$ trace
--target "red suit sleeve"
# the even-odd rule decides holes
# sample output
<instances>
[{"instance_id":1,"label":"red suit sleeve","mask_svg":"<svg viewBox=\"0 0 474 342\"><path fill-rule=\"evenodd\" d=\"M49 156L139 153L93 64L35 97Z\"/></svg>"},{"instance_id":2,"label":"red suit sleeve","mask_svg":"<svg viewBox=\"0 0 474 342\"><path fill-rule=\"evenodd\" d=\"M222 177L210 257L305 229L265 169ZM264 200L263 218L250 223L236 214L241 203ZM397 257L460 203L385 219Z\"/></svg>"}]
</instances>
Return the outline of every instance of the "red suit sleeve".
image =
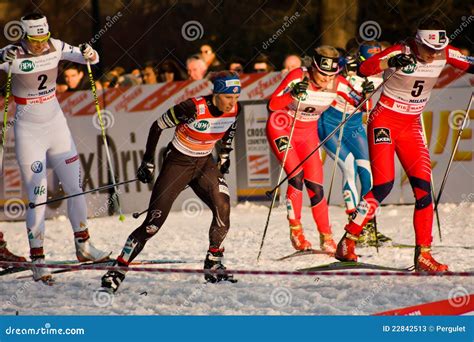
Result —
<instances>
[{"instance_id":1,"label":"red suit sleeve","mask_svg":"<svg viewBox=\"0 0 474 342\"><path fill-rule=\"evenodd\" d=\"M472 57L468 57L464 55L457 49L449 45L446 48L446 59L447 63L458 69L465 71L469 73L474 73L474 65L472 59Z\"/></svg>"},{"instance_id":2,"label":"red suit sleeve","mask_svg":"<svg viewBox=\"0 0 474 342\"><path fill-rule=\"evenodd\" d=\"M336 79L338 83L337 88L337 94L346 100L350 104L354 107L357 107L364 99L361 93L354 89L354 88L345 78L338 74L337 79ZM372 99L367 100L369 108L373 107L372 106ZM361 108L362 111L367 108Z\"/></svg>"},{"instance_id":3,"label":"red suit sleeve","mask_svg":"<svg viewBox=\"0 0 474 342\"><path fill-rule=\"evenodd\" d=\"M337 89L337 95L341 96L345 100L350 104L355 107L360 103L362 97L360 93L357 92L343 76L339 75L337 77L336 75Z\"/></svg>"},{"instance_id":4,"label":"red suit sleeve","mask_svg":"<svg viewBox=\"0 0 474 342\"><path fill-rule=\"evenodd\" d=\"M304 78L304 73L302 68L297 68L288 73L288 74L276 89L271 96L269 101L268 108L271 111L275 111L280 110L285 108L292 102L291 89L294 84L300 82Z\"/></svg>"},{"instance_id":5,"label":"red suit sleeve","mask_svg":"<svg viewBox=\"0 0 474 342\"><path fill-rule=\"evenodd\" d=\"M366 60L360 65L359 70L360 74L367 77L381 73L383 71L380 67L380 62L391 57L396 55L402 53L403 49L403 46L399 44L396 44L374 55Z\"/></svg>"}]
</instances>

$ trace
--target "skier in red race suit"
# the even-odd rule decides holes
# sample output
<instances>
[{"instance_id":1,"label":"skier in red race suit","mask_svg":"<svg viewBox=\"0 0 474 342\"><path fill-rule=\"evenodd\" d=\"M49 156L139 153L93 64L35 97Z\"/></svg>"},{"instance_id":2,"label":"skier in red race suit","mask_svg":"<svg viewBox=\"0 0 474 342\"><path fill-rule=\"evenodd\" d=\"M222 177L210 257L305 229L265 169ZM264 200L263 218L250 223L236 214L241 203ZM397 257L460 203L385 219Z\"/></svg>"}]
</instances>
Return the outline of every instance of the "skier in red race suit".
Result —
<instances>
[{"instance_id":1,"label":"skier in red race suit","mask_svg":"<svg viewBox=\"0 0 474 342\"><path fill-rule=\"evenodd\" d=\"M392 72L396 72L385 85L380 99L370 116L367 129L370 155L374 186L359 204L356 212L345 228L346 232L337 247L336 258L342 261L357 261L355 250L355 243L365 224L374 214L377 208L390 192L394 183L394 154L396 153L408 177L415 196L414 224L416 243L414 262L417 271L443 272L448 271L448 266L436 261L431 254L433 211L430 180L431 174L431 164L429 152L424 139L420 119L420 115L428 101L432 90L443 68L447 63L459 69L473 73L473 65L456 49L450 46L443 24L434 19L429 19L420 25L417 31L416 38L393 46L367 59L360 67L361 74L368 76L373 75L385 70L384 78Z\"/></svg>"},{"instance_id":2,"label":"skier in red race suit","mask_svg":"<svg viewBox=\"0 0 474 342\"><path fill-rule=\"evenodd\" d=\"M271 96L268 107L271 112L266 127L267 137L273 152L282 164L286 148L289 143L287 158L283 166L287 174L294 170L300 162L310 154L319 145L319 138L317 132L317 123L320 116L339 95L356 107L363 97L351 87L344 77L338 75L341 69L339 65L339 53L335 48L328 46L321 46L315 50L312 66L308 69L303 67L295 69L289 73ZM303 198L302 192L304 184L310 197L312 214L320 235L320 246L323 251L334 253L336 248L329 221L328 208L323 189L323 171L321 159L319 153L314 153L305 163L292 173L289 178L286 200L290 230L290 239L294 248L299 251L309 249L313 246L304 236L301 221L301 214ZM295 129L290 142L290 134L296 110L296 117ZM367 82L368 91L373 90L373 83Z\"/></svg>"}]
</instances>

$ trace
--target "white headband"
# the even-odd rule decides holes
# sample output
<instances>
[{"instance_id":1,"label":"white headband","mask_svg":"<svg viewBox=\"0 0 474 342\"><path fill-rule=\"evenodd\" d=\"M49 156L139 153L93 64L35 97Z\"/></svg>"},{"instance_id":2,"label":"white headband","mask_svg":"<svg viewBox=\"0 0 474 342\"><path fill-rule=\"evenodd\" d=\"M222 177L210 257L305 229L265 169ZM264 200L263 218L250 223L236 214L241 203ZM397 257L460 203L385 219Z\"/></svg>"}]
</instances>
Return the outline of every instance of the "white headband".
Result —
<instances>
[{"instance_id":1,"label":"white headband","mask_svg":"<svg viewBox=\"0 0 474 342\"><path fill-rule=\"evenodd\" d=\"M445 30L417 30L416 39L419 43L423 44L435 50L441 50L445 48L449 44L449 40L447 37Z\"/></svg>"},{"instance_id":2,"label":"white headband","mask_svg":"<svg viewBox=\"0 0 474 342\"><path fill-rule=\"evenodd\" d=\"M46 17L43 17L39 19L24 20L26 19L21 18L21 22L26 35L31 36L35 36L48 34L49 32L49 28Z\"/></svg>"}]
</instances>

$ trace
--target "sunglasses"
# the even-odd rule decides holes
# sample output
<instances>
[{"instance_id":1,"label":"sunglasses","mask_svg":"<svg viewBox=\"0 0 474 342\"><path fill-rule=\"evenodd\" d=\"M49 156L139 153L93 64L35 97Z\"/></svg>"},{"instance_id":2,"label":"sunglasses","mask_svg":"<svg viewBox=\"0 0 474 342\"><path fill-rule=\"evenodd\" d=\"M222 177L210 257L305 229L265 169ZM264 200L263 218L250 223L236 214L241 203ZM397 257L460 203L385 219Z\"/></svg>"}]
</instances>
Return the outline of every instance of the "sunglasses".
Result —
<instances>
[{"instance_id":1,"label":"sunglasses","mask_svg":"<svg viewBox=\"0 0 474 342\"><path fill-rule=\"evenodd\" d=\"M35 38L31 36L27 35L26 37L28 41L38 43L43 43L47 42L50 38L51 34L51 32L48 32L47 36L42 38Z\"/></svg>"}]
</instances>

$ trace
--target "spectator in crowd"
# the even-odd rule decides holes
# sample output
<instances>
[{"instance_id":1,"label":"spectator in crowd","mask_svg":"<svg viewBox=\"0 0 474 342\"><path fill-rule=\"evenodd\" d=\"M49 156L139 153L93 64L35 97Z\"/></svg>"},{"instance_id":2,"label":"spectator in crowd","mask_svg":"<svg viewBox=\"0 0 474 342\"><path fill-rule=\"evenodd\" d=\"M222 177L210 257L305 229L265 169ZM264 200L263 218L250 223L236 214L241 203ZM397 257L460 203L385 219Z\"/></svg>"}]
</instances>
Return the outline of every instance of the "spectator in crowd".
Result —
<instances>
[{"instance_id":1,"label":"spectator in crowd","mask_svg":"<svg viewBox=\"0 0 474 342\"><path fill-rule=\"evenodd\" d=\"M90 84L88 80L85 76L85 74L81 66L74 63L70 63L65 67L63 74L65 83L67 86L66 92L85 90L90 89Z\"/></svg>"},{"instance_id":2,"label":"spectator in crowd","mask_svg":"<svg viewBox=\"0 0 474 342\"><path fill-rule=\"evenodd\" d=\"M245 62L242 58L234 56L230 58L226 66L226 69L230 71L234 72L240 75L240 74L244 73L244 66Z\"/></svg>"},{"instance_id":3,"label":"spectator in crowd","mask_svg":"<svg viewBox=\"0 0 474 342\"><path fill-rule=\"evenodd\" d=\"M136 76L131 73L127 74L126 74L119 76L118 81L118 86L121 87L129 87L136 86L141 84L140 79L140 78Z\"/></svg>"},{"instance_id":4,"label":"spectator in crowd","mask_svg":"<svg viewBox=\"0 0 474 342\"><path fill-rule=\"evenodd\" d=\"M268 56L264 54L259 54L253 63L252 72L256 73L263 72L269 72L274 71L274 68L270 61Z\"/></svg>"},{"instance_id":5,"label":"spectator in crowd","mask_svg":"<svg viewBox=\"0 0 474 342\"><path fill-rule=\"evenodd\" d=\"M159 82L166 82L181 81L185 79L187 79L186 78L183 71L175 61L171 59L168 59L159 65L158 70L158 76Z\"/></svg>"},{"instance_id":6,"label":"spectator in crowd","mask_svg":"<svg viewBox=\"0 0 474 342\"><path fill-rule=\"evenodd\" d=\"M283 64L283 68L282 72L285 73L289 72L289 71L293 70L302 66L302 61L300 57L296 55L292 54L293 55L288 55L285 59Z\"/></svg>"},{"instance_id":7,"label":"spectator in crowd","mask_svg":"<svg viewBox=\"0 0 474 342\"><path fill-rule=\"evenodd\" d=\"M141 76L143 80L143 84L154 84L158 83L157 67L157 63L154 61L148 61L145 65L141 72Z\"/></svg>"},{"instance_id":8,"label":"spectator in crowd","mask_svg":"<svg viewBox=\"0 0 474 342\"><path fill-rule=\"evenodd\" d=\"M114 67L111 71L115 73L116 74L118 75L116 76L121 76L125 74L126 72L126 71L123 67L119 66L115 66L117 67Z\"/></svg>"},{"instance_id":9,"label":"spectator in crowd","mask_svg":"<svg viewBox=\"0 0 474 342\"><path fill-rule=\"evenodd\" d=\"M136 68L132 70L130 74L134 76L135 76L139 83L140 84L144 83L143 82L142 76L141 74L141 70L138 68Z\"/></svg>"},{"instance_id":10,"label":"spectator in crowd","mask_svg":"<svg viewBox=\"0 0 474 342\"><path fill-rule=\"evenodd\" d=\"M206 63L199 54L196 54L189 57L186 62L187 70L188 75L190 80L202 80L205 76L207 72L207 67Z\"/></svg>"},{"instance_id":11,"label":"spectator in crowd","mask_svg":"<svg viewBox=\"0 0 474 342\"><path fill-rule=\"evenodd\" d=\"M200 47L200 54L202 58L205 62L207 66L207 70L210 72L215 71L220 71L224 69L224 65L219 61L215 53L210 45L206 44L205 44Z\"/></svg>"},{"instance_id":12,"label":"spectator in crowd","mask_svg":"<svg viewBox=\"0 0 474 342\"><path fill-rule=\"evenodd\" d=\"M100 79L102 86L103 89L112 88L114 88L118 86L118 79L119 77L116 72L112 71L110 71L103 74L103 75Z\"/></svg>"}]
</instances>

